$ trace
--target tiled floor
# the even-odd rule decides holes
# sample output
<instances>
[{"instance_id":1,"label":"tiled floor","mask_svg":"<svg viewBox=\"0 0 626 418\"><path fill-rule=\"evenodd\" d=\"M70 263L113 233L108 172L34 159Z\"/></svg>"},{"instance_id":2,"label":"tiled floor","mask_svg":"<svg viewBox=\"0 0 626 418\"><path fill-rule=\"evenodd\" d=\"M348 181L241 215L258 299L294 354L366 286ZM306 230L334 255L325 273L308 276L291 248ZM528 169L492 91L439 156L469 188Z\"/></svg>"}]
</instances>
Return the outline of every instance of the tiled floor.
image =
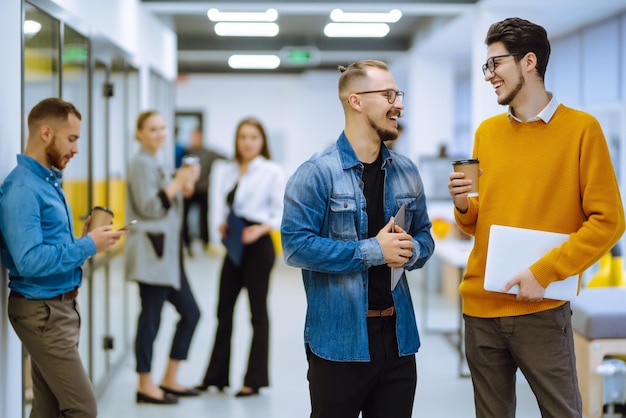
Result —
<instances>
[{"instance_id":1,"label":"tiled floor","mask_svg":"<svg viewBox=\"0 0 626 418\"><path fill-rule=\"evenodd\" d=\"M241 295L236 309L235 330L233 337L233 354L231 370L231 386L225 393L209 392L195 398L181 399L179 404L173 406L141 405L135 404L136 377L134 370L134 359L131 353L99 399L99 418L169 418L173 417L288 418L308 417L310 412L306 372L307 368L302 337L305 308L305 298L299 270L287 266L279 259L272 275L269 303L271 319L271 333L270 388L262 389L260 396L241 399L232 396L240 387L247 356L250 338L249 316L245 292ZM471 381L458 375L458 355L453 345L440 333L426 331L422 321L423 314L420 306L424 273L411 272L410 279L421 332L422 348L417 355L418 383L414 407L414 417L435 418L474 418ZM195 335L189 358L181 367L180 381L190 386L199 383L205 369L214 334L217 282L221 258L201 253L198 248L196 257L187 260L187 271L203 315ZM154 363L155 379L160 379L168 351L176 315L174 310L168 307L164 310L161 330L157 338ZM446 327L453 330L458 317L455 307L445 300L433 294L429 294L429 327ZM540 416L534 397L522 376L518 380L518 418L535 418Z\"/></svg>"}]
</instances>

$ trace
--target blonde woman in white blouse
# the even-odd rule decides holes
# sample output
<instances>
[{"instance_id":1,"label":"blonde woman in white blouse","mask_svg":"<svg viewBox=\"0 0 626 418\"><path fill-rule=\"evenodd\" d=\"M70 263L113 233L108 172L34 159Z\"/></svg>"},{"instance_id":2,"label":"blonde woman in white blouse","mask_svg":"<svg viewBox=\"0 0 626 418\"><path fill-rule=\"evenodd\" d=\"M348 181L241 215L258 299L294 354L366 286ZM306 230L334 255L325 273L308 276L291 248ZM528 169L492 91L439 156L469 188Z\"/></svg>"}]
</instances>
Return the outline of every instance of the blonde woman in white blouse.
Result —
<instances>
[{"instance_id":1,"label":"blonde woman in white blouse","mask_svg":"<svg viewBox=\"0 0 626 418\"><path fill-rule=\"evenodd\" d=\"M229 378L233 313L237 298L242 288L246 287L251 311L252 339L247 369L242 388L236 393L237 398L259 394L259 388L269 386L268 366L269 350L269 321L267 309L267 299L270 275L275 259L275 252L270 233L273 229L279 229L282 216L285 179L281 168L271 160L265 129L259 120L251 117L241 120L236 130L234 161L223 168L220 184L216 185L221 199L219 218L224 221L218 229L223 238L240 239L243 249L239 262L232 254L225 255L221 272L217 313L218 324L212 353L204 379L197 389L206 390L212 385L221 391L229 385ZM240 228L226 222L234 216L239 221ZM240 231L240 237L231 235L235 230Z\"/></svg>"}]
</instances>

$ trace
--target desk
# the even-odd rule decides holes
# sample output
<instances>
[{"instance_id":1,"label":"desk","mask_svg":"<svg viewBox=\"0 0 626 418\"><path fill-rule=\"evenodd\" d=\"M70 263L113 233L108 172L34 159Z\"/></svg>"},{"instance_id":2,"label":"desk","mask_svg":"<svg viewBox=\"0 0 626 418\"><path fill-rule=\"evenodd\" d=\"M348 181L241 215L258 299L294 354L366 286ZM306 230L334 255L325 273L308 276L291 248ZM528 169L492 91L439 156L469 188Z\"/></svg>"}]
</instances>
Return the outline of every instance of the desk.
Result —
<instances>
[{"instance_id":1,"label":"desk","mask_svg":"<svg viewBox=\"0 0 626 418\"><path fill-rule=\"evenodd\" d=\"M434 255L439 258L442 262L452 266L458 271L458 284L462 282L467 263L467 260L473 246L473 240L443 239L445 240L436 240ZM462 299L459 293L458 300L458 316L459 322L458 329L455 330L456 337L455 341L450 340L455 346L459 354L459 376L464 377L468 377L469 373L467 369L464 346L464 324L462 312ZM425 284L423 296L424 319L427 325L427 310L428 288ZM451 336L450 334L443 332L447 336Z\"/></svg>"}]
</instances>

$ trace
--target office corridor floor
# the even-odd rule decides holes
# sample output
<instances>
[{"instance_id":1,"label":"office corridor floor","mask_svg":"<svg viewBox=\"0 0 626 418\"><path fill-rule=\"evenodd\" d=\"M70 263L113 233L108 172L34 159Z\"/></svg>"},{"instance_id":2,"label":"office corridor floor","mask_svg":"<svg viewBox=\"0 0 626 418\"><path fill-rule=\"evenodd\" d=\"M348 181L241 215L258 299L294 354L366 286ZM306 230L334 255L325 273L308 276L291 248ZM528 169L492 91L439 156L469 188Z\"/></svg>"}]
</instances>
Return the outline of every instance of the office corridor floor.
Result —
<instances>
[{"instance_id":1,"label":"office corridor floor","mask_svg":"<svg viewBox=\"0 0 626 418\"><path fill-rule=\"evenodd\" d=\"M271 342L270 347L270 387L261 389L260 395L246 398L233 397L241 385L250 342L250 331L247 294L241 293L235 312L231 374L231 386L222 393L212 390L194 398L182 398L177 405L151 405L135 403L137 379L134 369L135 361L131 350L122 365L99 398L99 418L168 418L177 417L264 418L305 418L311 413L306 376L307 367L302 336L306 304L300 271L286 265L278 258L271 280L269 300ZM443 334L425 329L444 327L452 331L458 323L458 312L455 306L436 293L428 293L429 325L422 322L424 316L421 308L424 274L419 272L411 272L409 278L423 346L417 355L418 383L414 406L414 417L433 418L474 418L471 379L459 376L459 363L457 350ZM191 387L198 384L203 376L214 336L216 301L221 256L205 254L198 246L195 257L186 260L186 266L192 287L202 311L202 316L194 337L188 360L181 364L180 382ZM159 383L163 371L177 315L171 306L166 306L155 346L153 377ZM536 418L540 416L534 397L521 375L518 379L518 397L517 418Z\"/></svg>"}]
</instances>

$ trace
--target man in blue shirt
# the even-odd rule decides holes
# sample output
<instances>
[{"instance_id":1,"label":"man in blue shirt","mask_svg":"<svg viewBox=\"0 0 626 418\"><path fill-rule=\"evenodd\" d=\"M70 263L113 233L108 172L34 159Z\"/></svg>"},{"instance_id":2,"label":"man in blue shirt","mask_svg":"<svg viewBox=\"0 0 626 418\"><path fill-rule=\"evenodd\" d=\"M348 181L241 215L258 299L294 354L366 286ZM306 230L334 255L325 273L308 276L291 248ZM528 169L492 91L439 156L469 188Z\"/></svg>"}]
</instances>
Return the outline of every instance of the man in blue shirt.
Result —
<instances>
[{"instance_id":1,"label":"man in blue shirt","mask_svg":"<svg viewBox=\"0 0 626 418\"><path fill-rule=\"evenodd\" d=\"M308 376L313 418L356 418L361 411L368 418L411 417L417 378L415 356L420 344L410 292L404 271L396 287L392 285L390 267L412 270L423 266L434 250L422 183L417 168L408 158L388 149L383 143L397 137L403 97L385 63L366 59L340 68L339 95L345 114L346 126L335 144L318 153L299 167L287 183L281 233L285 263L301 268L308 304L304 334L309 367ZM405 223L392 230L393 218L401 206L405 206Z\"/></svg>"},{"instance_id":2,"label":"man in blue shirt","mask_svg":"<svg viewBox=\"0 0 626 418\"><path fill-rule=\"evenodd\" d=\"M33 399L31 417L97 417L97 405L94 391L80 359L78 348L80 318L76 297L82 278L81 266L91 256L109 249L126 232L113 230L110 225L102 226L86 234L91 218L86 221L84 237L76 238L73 233L72 215L61 186L62 175L61 171L78 151L77 144L80 134L81 115L74 105L57 98L49 98L41 101L30 112L28 118L28 141L24 153L17 156L17 165L6 178L0 189L0 248L3 265L8 269L10 294L8 304L8 316L16 333L29 353L32 361Z\"/></svg>"}]
</instances>

